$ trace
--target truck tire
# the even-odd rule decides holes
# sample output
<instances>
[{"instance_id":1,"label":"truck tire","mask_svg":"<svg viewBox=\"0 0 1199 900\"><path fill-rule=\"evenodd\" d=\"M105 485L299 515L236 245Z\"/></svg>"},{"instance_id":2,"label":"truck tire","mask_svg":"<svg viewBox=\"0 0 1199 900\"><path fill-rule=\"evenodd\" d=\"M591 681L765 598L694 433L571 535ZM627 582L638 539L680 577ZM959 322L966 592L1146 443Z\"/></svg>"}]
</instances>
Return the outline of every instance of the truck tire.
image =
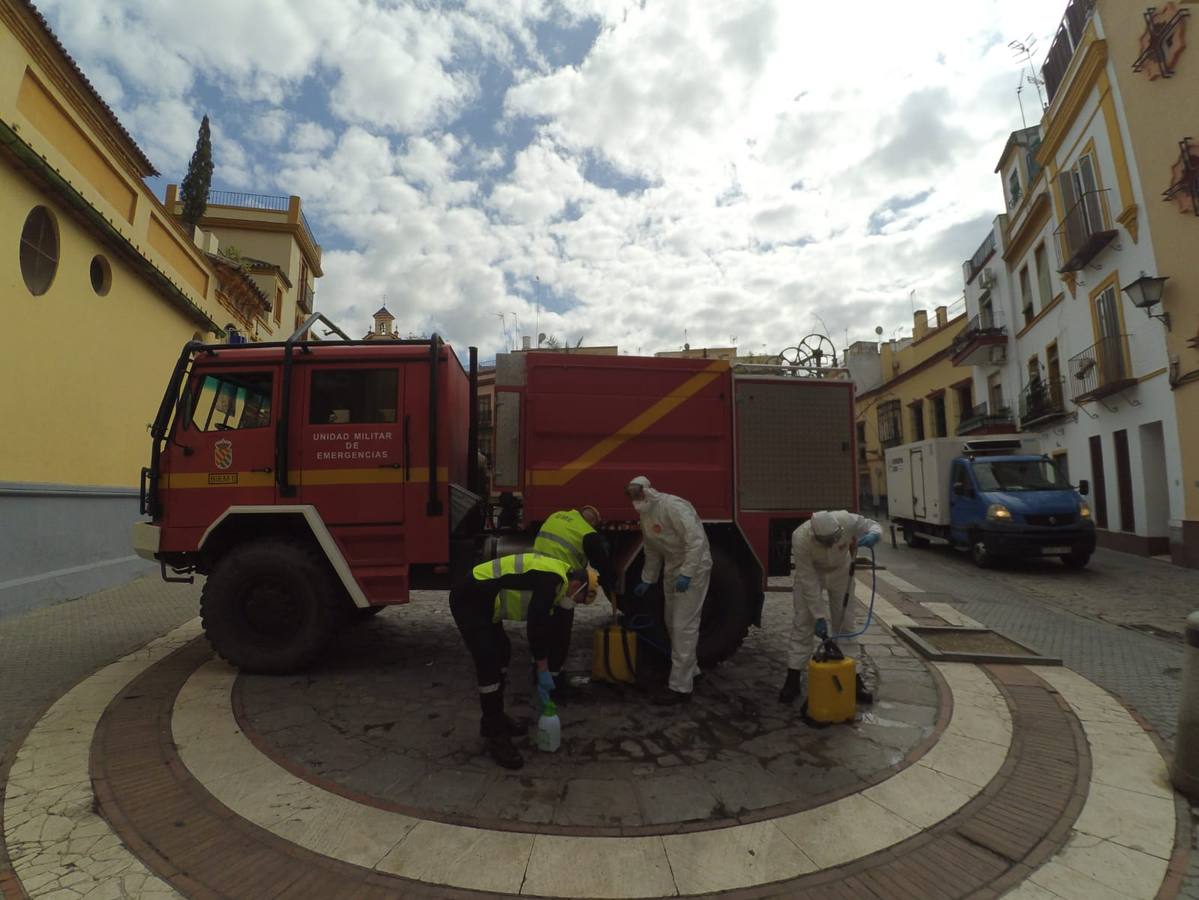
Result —
<instances>
[{"instance_id":1,"label":"truck tire","mask_svg":"<svg viewBox=\"0 0 1199 900\"><path fill-rule=\"evenodd\" d=\"M973 533L969 537L969 544L968 548L971 558L975 565L982 569L986 569L994 567L996 561L993 555L987 550L985 542L981 534Z\"/></svg>"},{"instance_id":2,"label":"truck tire","mask_svg":"<svg viewBox=\"0 0 1199 900\"><path fill-rule=\"evenodd\" d=\"M708 591L703 608L697 652L700 667L715 665L733 656L747 635L752 616L750 593L732 555L715 545L711 550L713 562Z\"/></svg>"},{"instance_id":3,"label":"truck tire","mask_svg":"<svg viewBox=\"0 0 1199 900\"><path fill-rule=\"evenodd\" d=\"M1068 567L1075 570L1081 570L1085 568L1089 562L1091 554L1087 552L1073 552L1061 557L1061 561Z\"/></svg>"},{"instance_id":4,"label":"truck tire","mask_svg":"<svg viewBox=\"0 0 1199 900\"><path fill-rule=\"evenodd\" d=\"M305 668L318 658L342 620L341 609L346 600L340 588L331 580L325 560L314 550L300 542L276 538L269 538L234 547L216 563L203 588L200 605L202 624L210 644L221 657L245 672L268 674L287 674Z\"/></svg>"}]
</instances>

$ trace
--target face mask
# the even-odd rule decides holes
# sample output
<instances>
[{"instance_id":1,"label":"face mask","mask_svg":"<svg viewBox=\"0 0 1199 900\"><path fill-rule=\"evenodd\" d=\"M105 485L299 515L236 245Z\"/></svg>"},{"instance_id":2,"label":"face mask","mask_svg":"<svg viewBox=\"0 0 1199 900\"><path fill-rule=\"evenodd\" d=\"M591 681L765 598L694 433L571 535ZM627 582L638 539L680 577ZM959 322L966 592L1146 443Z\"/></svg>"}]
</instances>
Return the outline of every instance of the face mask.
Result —
<instances>
[{"instance_id":1,"label":"face mask","mask_svg":"<svg viewBox=\"0 0 1199 900\"><path fill-rule=\"evenodd\" d=\"M645 512L650 507L650 503L646 500L635 500L631 502L635 510L641 513Z\"/></svg>"}]
</instances>

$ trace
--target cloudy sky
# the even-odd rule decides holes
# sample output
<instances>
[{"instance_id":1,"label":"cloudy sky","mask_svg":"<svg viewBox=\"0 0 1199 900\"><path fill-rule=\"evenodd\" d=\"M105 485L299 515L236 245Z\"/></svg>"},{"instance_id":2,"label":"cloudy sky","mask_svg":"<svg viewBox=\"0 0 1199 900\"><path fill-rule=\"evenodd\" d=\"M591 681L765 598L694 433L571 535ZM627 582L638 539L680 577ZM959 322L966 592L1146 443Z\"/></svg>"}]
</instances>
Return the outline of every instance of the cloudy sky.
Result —
<instances>
[{"instance_id":1,"label":"cloudy sky","mask_svg":"<svg viewBox=\"0 0 1199 900\"><path fill-rule=\"evenodd\" d=\"M1009 132L1022 126L1017 94L1021 69L1007 42L1035 35L1042 59L1065 0L917 0L907 3L816 3L805 0L296 0L37 0L48 21L162 173L155 190L182 179L201 115L208 112L214 127L215 188L300 196L324 254L317 306L349 330L364 331L384 295L403 332L440 332L459 347L475 342L486 356L534 329L573 342L616 344L632 353L734 342L744 352L778 352L811 332L831 333L836 343L911 332L911 309L952 303L961 295L961 263L980 243L1003 200L994 167ZM1029 85L1022 100L1030 125L1040 117L1035 89Z\"/></svg>"}]
</instances>

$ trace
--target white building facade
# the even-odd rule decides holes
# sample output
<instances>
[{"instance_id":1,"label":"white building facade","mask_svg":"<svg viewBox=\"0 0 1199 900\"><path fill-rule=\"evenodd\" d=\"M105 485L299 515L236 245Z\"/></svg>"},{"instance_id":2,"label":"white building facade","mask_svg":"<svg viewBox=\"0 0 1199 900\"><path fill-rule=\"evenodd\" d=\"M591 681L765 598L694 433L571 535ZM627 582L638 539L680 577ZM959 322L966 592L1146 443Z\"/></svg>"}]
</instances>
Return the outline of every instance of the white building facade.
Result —
<instances>
[{"instance_id":1,"label":"white building facade","mask_svg":"<svg viewBox=\"0 0 1199 900\"><path fill-rule=\"evenodd\" d=\"M964 265L969 326L955 348L954 363L972 368L975 401L989 404L982 427L991 432L1013 427L1039 437L1043 451L1055 459L1074 483L1087 480L1101 546L1148 555L1168 554L1181 537L1184 501L1180 447L1164 325L1133 306L1123 288L1145 273L1158 272L1147 224L1137 212L1160 197L1145 197L1128 159L1126 128L1114 75L1102 49L1102 24L1090 9L1064 23L1053 49L1068 60L1041 126L1013 133L997 166L1007 207L973 258ZM1083 41L1087 28L1101 40Z\"/></svg>"}]
</instances>

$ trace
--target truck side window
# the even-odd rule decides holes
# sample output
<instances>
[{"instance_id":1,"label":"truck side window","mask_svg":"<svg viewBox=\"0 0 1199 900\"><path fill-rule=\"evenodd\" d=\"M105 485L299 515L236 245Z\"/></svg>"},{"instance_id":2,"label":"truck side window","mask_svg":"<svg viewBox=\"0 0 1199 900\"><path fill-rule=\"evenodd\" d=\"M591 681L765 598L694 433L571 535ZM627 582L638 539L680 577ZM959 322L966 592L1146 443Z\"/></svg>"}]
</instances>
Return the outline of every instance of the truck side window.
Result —
<instances>
[{"instance_id":1,"label":"truck side window","mask_svg":"<svg viewBox=\"0 0 1199 900\"><path fill-rule=\"evenodd\" d=\"M398 398L398 372L394 369L326 369L312 372L309 423L313 425L387 423L395 423Z\"/></svg>"},{"instance_id":2,"label":"truck side window","mask_svg":"<svg viewBox=\"0 0 1199 900\"><path fill-rule=\"evenodd\" d=\"M964 464L959 463L955 466L954 473L954 485L956 489L960 485L963 496L969 496L973 493L973 489L967 468Z\"/></svg>"},{"instance_id":3,"label":"truck side window","mask_svg":"<svg viewBox=\"0 0 1199 900\"><path fill-rule=\"evenodd\" d=\"M273 384L273 375L269 372L252 372L248 373L226 373L204 376L196 391L192 407L192 425L196 430L206 432L212 431L243 430L268 427L271 423L271 407Z\"/></svg>"}]
</instances>

